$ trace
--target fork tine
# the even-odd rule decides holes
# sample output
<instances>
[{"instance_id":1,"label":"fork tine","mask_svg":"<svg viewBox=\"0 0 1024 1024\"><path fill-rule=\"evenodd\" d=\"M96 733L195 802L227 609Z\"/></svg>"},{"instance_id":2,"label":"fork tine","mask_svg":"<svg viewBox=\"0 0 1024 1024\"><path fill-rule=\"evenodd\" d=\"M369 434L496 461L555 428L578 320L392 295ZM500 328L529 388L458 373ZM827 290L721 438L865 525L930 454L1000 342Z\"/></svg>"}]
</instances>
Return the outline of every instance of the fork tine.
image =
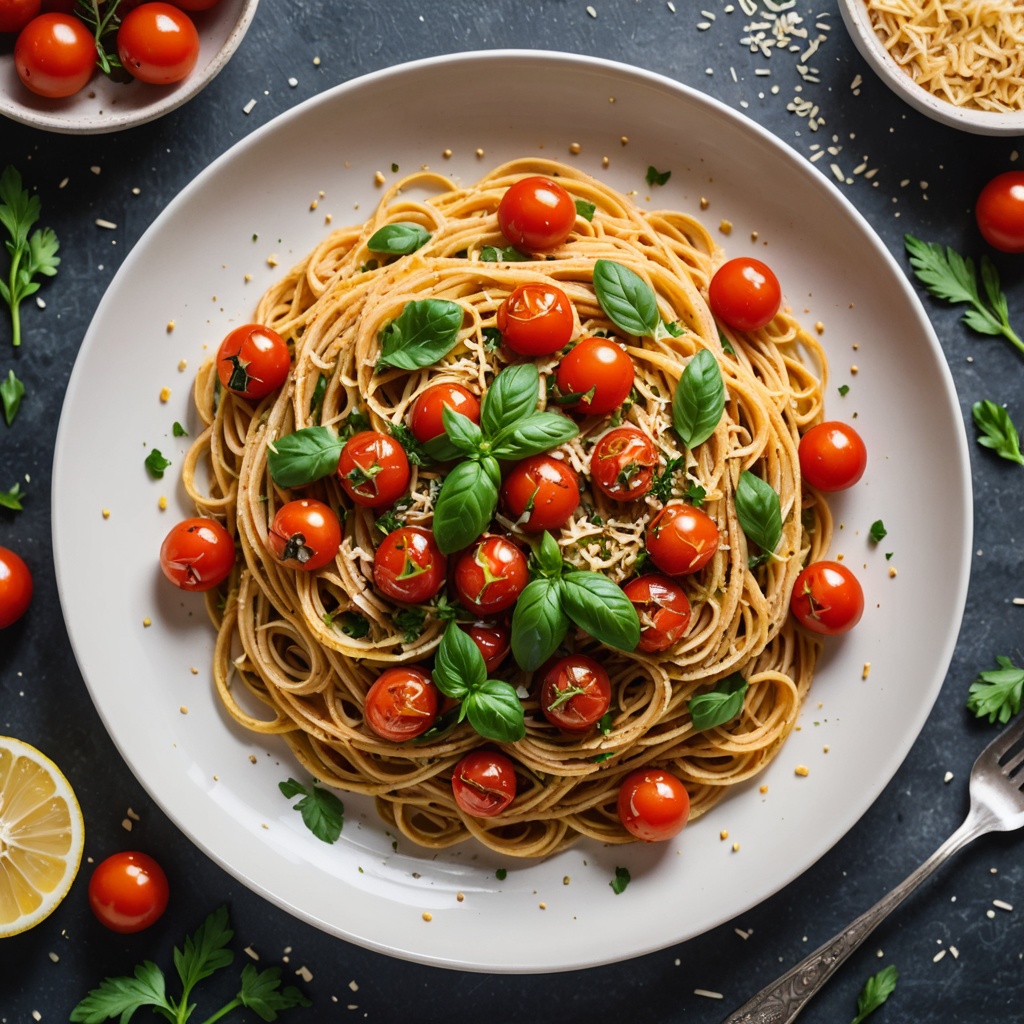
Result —
<instances>
[{"instance_id":1,"label":"fork tine","mask_svg":"<svg viewBox=\"0 0 1024 1024\"><path fill-rule=\"evenodd\" d=\"M982 753L980 758L993 757L1001 765L1014 751L1024 738L1024 714L1016 720L992 740Z\"/></svg>"}]
</instances>

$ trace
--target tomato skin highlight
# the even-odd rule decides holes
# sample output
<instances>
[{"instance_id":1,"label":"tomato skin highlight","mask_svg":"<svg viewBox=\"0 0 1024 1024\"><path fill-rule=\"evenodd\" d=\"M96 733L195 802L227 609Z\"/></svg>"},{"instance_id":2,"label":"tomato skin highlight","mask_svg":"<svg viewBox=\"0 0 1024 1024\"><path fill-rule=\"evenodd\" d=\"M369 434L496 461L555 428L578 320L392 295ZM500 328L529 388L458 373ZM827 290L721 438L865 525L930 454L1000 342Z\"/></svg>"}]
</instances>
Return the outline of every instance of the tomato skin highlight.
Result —
<instances>
[{"instance_id":1,"label":"tomato skin highlight","mask_svg":"<svg viewBox=\"0 0 1024 1024\"><path fill-rule=\"evenodd\" d=\"M419 443L425 443L445 433L443 423L443 410L446 406L470 419L474 423L479 424L480 416L480 401L473 393L463 386L453 382L441 382L428 387L413 400L408 426Z\"/></svg>"},{"instance_id":2,"label":"tomato skin highlight","mask_svg":"<svg viewBox=\"0 0 1024 1024\"><path fill-rule=\"evenodd\" d=\"M413 604L422 603L435 595L445 583L446 561L430 531L419 527L405 526L393 531L386 536L375 553L373 572L374 584L383 595L399 602Z\"/></svg>"},{"instance_id":3,"label":"tomato skin highlight","mask_svg":"<svg viewBox=\"0 0 1024 1024\"><path fill-rule=\"evenodd\" d=\"M34 586L31 572L24 560L16 553L4 547L0 547L0 630L12 625L24 615L30 605Z\"/></svg>"},{"instance_id":4,"label":"tomato skin highlight","mask_svg":"<svg viewBox=\"0 0 1024 1024\"><path fill-rule=\"evenodd\" d=\"M609 709L611 698L611 684L605 669L593 659L584 655L576 654L558 659L547 668L542 680L539 698L542 713L551 724L568 733L582 733L591 730Z\"/></svg>"},{"instance_id":5,"label":"tomato skin highlight","mask_svg":"<svg viewBox=\"0 0 1024 1024\"><path fill-rule=\"evenodd\" d=\"M457 805L465 813L474 817L492 817L502 813L515 799L517 784L513 762L505 754L495 751L480 749L469 752L456 764L452 777L453 795Z\"/></svg>"},{"instance_id":6,"label":"tomato skin highlight","mask_svg":"<svg viewBox=\"0 0 1024 1024\"><path fill-rule=\"evenodd\" d=\"M517 286L502 303L497 312L495 322L502 335L503 343L518 354L531 357L551 354L565 347L571 339L575 324L572 304L562 289L548 283L531 282Z\"/></svg>"},{"instance_id":7,"label":"tomato skin highlight","mask_svg":"<svg viewBox=\"0 0 1024 1024\"><path fill-rule=\"evenodd\" d=\"M862 438L851 426L838 421L826 421L811 428L801 437L798 450L799 462L803 478L819 491L832 492L847 489L857 483L863 475L867 462L867 450Z\"/></svg>"},{"instance_id":8,"label":"tomato skin highlight","mask_svg":"<svg viewBox=\"0 0 1024 1024\"><path fill-rule=\"evenodd\" d=\"M364 719L372 732L384 739L398 743L415 738L430 729L436 719L439 703L439 692L429 673L417 666L398 666L385 670L373 683L364 700Z\"/></svg>"},{"instance_id":9,"label":"tomato skin highlight","mask_svg":"<svg viewBox=\"0 0 1024 1024\"><path fill-rule=\"evenodd\" d=\"M543 454L527 458L515 464L503 483L500 494L503 504L510 515L527 533L561 529L580 503L579 479L574 470L563 461Z\"/></svg>"},{"instance_id":10,"label":"tomato skin highlight","mask_svg":"<svg viewBox=\"0 0 1024 1024\"><path fill-rule=\"evenodd\" d=\"M483 537L459 556L454 573L454 584L461 602L471 611L484 616L493 615L506 610L514 604L529 581L527 560L521 549L506 537L492 535Z\"/></svg>"},{"instance_id":11,"label":"tomato skin highlight","mask_svg":"<svg viewBox=\"0 0 1024 1024\"><path fill-rule=\"evenodd\" d=\"M834 636L849 632L859 621L864 611L864 596L860 583L851 571L842 563L824 560L807 565L797 577L791 597L790 607L792 614L803 627L816 634Z\"/></svg>"},{"instance_id":12,"label":"tomato skin highlight","mask_svg":"<svg viewBox=\"0 0 1024 1024\"><path fill-rule=\"evenodd\" d=\"M183 80L194 68L199 56L200 42L197 30L190 17L179 8L164 2L147 2L131 10L123 19L117 33L117 51L123 66L136 79L150 84L168 85Z\"/></svg>"},{"instance_id":13,"label":"tomato skin highlight","mask_svg":"<svg viewBox=\"0 0 1024 1024\"><path fill-rule=\"evenodd\" d=\"M203 517L191 517L175 525L167 535L161 547L160 562L164 575L180 589L193 592L203 592L219 586L230 574L235 562L235 544L228 531L217 521Z\"/></svg>"},{"instance_id":14,"label":"tomato skin highlight","mask_svg":"<svg viewBox=\"0 0 1024 1024\"><path fill-rule=\"evenodd\" d=\"M577 394L585 396L567 407L572 411L590 415L604 415L620 407L629 395L635 379L635 369L631 358L620 345L609 339L597 337L586 337L574 346L562 359L556 371L556 384L562 396Z\"/></svg>"},{"instance_id":15,"label":"tomato skin highlight","mask_svg":"<svg viewBox=\"0 0 1024 1024\"><path fill-rule=\"evenodd\" d=\"M738 331L753 331L764 327L775 317L781 305L781 287L773 271L761 261L748 257L738 257L727 261L715 272L709 285L708 295L710 308L715 318Z\"/></svg>"},{"instance_id":16,"label":"tomato skin highlight","mask_svg":"<svg viewBox=\"0 0 1024 1024\"><path fill-rule=\"evenodd\" d=\"M342 450L337 471L339 482L354 503L371 508L380 508L390 505L406 491L411 473L408 459L403 448L394 438L376 431L361 431L347 441Z\"/></svg>"},{"instance_id":17,"label":"tomato skin highlight","mask_svg":"<svg viewBox=\"0 0 1024 1024\"><path fill-rule=\"evenodd\" d=\"M115 853L101 862L94 870L89 882L88 897L91 909L99 922L112 931L122 934L131 934L149 927L159 919L166 909L169 898L169 884L163 869L150 855L136 851Z\"/></svg>"},{"instance_id":18,"label":"tomato skin highlight","mask_svg":"<svg viewBox=\"0 0 1024 1024\"><path fill-rule=\"evenodd\" d=\"M592 450L590 460L591 477L595 485L608 497L617 501L630 501L645 495L650 489L659 460L657 451L651 439L641 431L632 427L619 427L608 432L599 439Z\"/></svg>"},{"instance_id":19,"label":"tomato skin highlight","mask_svg":"<svg viewBox=\"0 0 1024 1024\"><path fill-rule=\"evenodd\" d=\"M503 235L515 248L530 251L542 251L556 248L565 241L575 225L576 215L575 201L560 184L545 176L532 176L520 180L509 187L499 203L497 214L499 225Z\"/></svg>"},{"instance_id":20,"label":"tomato skin highlight","mask_svg":"<svg viewBox=\"0 0 1024 1024\"><path fill-rule=\"evenodd\" d=\"M96 47L92 34L76 16L57 13L46 13L33 18L18 34L14 49L14 62L19 78L30 91L47 98L65 98L79 92L93 76L96 59Z\"/></svg>"},{"instance_id":21,"label":"tomato skin highlight","mask_svg":"<svg viewBox=\"0 0 1024 1024\"><path fill-rule=\"evenodd\" d=\"M700 571L713 558L719 547L720 537L717 525L706 513L686 503L671 502L663 508L648 526L646 537L648 551L652 560L657 567L670 576L688 575Z\"/></svg>"},{"instance_id":22,"label":"tomato skin highlight","mask_svg":"<svg viewBox=\"0 0 1024 1024\"><path fill-rule=\"evenodd\" d=\"M648 842L657 842L671 839L682 831L689 817L690 802L687 790L679 779L665 771L652 768L641 768L629 774L620 785L617 801L618 815L624 827L638 839Z\"/></svg>"},{"instance_id":23,"label":"tomato skin highlight","mask_svg":"<svg viewBox=\"0 0 1024 1024\"><path fill-rule=\"evenodd\" d=\"M997 175L984 186L978 197L975 208L975 218L980 232L987 243L996 249L1008 253L1024 253L1024 171L1009 171Z\"/></svg>"},{"instance_id":24,"label":"tomato skin highlight","mask_svg":"<svg viewBox=\"0 0 1024 1024\"><path fill-rule=\"evenodd\" d=\"M691 619L691 607L688 597L680 585L670 578L657 574L647 574L628 581L623 587L623 591L636 608L641 623L641 635L636 649L649 653L666 651L686 635Z\"/></svg>"},{"instance_id":25,"label":"tomato skin highlight","mask_svg":"<svg viewBox=\"0 0 1024 1024\"><path fill-rule=\"evenodd\" d=\"M329 506L315 499L297 499L283 505L276 513L268 534L267 545L271 552L283 566L304 571L314 571L330 563L335 558L341 543L341 528L337 516Z\"/></svg>"},{"instance_id":26,"label":"tomato skin highlight","mask_svg":"<svg viewBox=\"0 0 1024 1024\"><path fill-rule=\"evenodd\" d=\"M242 398L253 400L260 400L280 388L287 379L292 364L287 344L277 332L260 324L245 324L234 329L226 335L218 349L217 360L218 377L223 387Z\"/></svg>"},{"instance_id":27,"label":"tomato skin highlight","mask_svg":"<svg viewBox=\"0 0 1024 1024\"><path fill-rule=\"evenodd\" d=\"M39 15L41 8L41 0L0 0L0 33L18 33L34 18Z\"/></svg>"}]
</instances>

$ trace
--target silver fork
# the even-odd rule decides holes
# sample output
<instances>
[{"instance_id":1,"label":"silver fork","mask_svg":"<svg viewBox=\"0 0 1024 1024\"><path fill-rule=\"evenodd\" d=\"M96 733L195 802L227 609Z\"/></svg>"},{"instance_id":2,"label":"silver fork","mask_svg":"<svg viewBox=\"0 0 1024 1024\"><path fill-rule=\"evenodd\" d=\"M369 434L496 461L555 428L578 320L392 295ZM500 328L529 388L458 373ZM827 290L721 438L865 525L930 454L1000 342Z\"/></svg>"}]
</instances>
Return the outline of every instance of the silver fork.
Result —
<instances>
[{"instance_id":1,"label":"silver fork","mask_svg":"<svg viewBox=\"0 0 1024 1024\"><path fill-rule=\"evenodd\" d=\"M999 734L979 755L972 768L969 785L970 809L964 822L933 854L904 881L842 931L824 944L730 1015L722 1024L790 1024L839 967L889 914L951 856L979 836L992 831L1012 831L1024 825L1024 714L1019 720Z\"/></svg>"}]
</instances>

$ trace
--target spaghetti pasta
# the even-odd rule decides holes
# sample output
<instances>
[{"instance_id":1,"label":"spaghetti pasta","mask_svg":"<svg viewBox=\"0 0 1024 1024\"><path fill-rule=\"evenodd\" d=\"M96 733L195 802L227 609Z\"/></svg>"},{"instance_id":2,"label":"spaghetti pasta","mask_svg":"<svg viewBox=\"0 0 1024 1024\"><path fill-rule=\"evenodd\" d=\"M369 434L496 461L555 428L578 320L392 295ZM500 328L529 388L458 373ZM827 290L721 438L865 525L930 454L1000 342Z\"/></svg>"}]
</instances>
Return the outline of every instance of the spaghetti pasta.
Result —
<instances>
[{"instance_id":1,"label":"spaghetti pasta","mask_svg":"<svg viewBox=\"0 0 1024 1024\"><path fill-rule=\"evenodd\" d=\"M544 857L583 835L610 844L631 840L615 810L618 785L638 765L661 765L686 783L694 819L770 762L791 730L810 683L819 643L788 619L790 593L801 565L827 551L832 528L826 503L801 485L797 449L800 432L821 418L826 366L820 344L784 309L764 329L742 334L718 326L703 296L723 253L697 220L682 213L641 211L630 200L576 169L538 158L502 165L468 188L424 171L389 188L368 222L334 231L262 297L254 316L294 346L293 370L282 390L255 404L219 389L212 359L197 373L195 403L205 428L192 446L184 470L185 487L200 513L224 521L243 552L224 603L211 593L207 607L218 631L213 668L217 692L230 715L247 730L283 736L304 768L328 786L373 796L384 820L423 847L443 847L472 837L505 855ZM355 422L386 433L401 429L417 396L437 381L453 381L482 397L505 366L522 360L494 341L496 311L515 286L532 281L557 283L575 307L573 337L610 334L623 343L636 368L632 395L612 416L578 416L579 434L555 451L582 479L580 506L555 537L566 564L624 583L645 563L645 529L666 500L696 494L720 531L721 544L704 570L679 579L693 606L690 629L666 653L613 650L579 629L569 630L568 647L598 659L610 676L613 700L603 728L572 735L553 727L538 711L539 678L508 661L498 673L517 687L525 714L525 737L499 745L516 765L518 788L513 804L494 818L461 813L452 796L451 770L463 755L484 743L467 721L398 745L368 730L363 713L365 694L384 669L398 664L429 667L454 606L445 599L410 608L387 598L373 585L374 550L384 538L379 510L351 503L333 473L302 491L344 511L342 548L328 565L312 573L284 567L267 549L268 525L293 493L273 481L267 459L280 439L306 427L322 426L345 435ZM508 261L495 210L507 187L528 173L557 177L582 207L569 240L542 256ZM613 501L590 483L589 454L596 440L620 422L641 428L660 448L664 486L630 502ZM455 347L435 364L415 369L380 366L382 334L410 302L430 297L456 302L464 315ZM687 363L702 349L715 355L725 386L725 411L712 436L690 451L670 428L672 397ZM652 288L666 330L644 339L622 335L594 294L594 266L601 258L630 269ZM739 522L735 497L742 471L751 471L779 495L783 535L772 557L758 561ZM446 464L412 465L408 492L389 513L388 522L429 528ZM688 702L736 672L748 686L740 713L728 723L697 731ZM375 231L395 224L418 225L430 238L414 252L384 259L366 247ZM520 529L500 515L493 529L525 542ZM542 380L558 363L555 355L535 359Z\"/></svg>"}]
</instances>

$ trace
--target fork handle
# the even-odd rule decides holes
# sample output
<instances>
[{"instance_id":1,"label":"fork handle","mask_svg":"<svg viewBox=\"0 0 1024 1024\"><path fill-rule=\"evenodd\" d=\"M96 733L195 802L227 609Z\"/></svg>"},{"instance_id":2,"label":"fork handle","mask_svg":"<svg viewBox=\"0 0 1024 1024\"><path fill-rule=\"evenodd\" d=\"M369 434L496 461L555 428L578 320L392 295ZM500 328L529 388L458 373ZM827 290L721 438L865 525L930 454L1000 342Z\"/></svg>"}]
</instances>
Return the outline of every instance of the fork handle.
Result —
<instances>
[{"instance_id":1,"label":"fork handle","mask_svg":"<svg viewBox=\"0 0 1024 1024\"><path fill-rule=\"evenodd\" d=\"M986 817L971 813L963 823L934 853L900 884L849 925L756 995L726 1019L722 1024L790 1024L836 970L863 942L884 919L926 879L952 855L980 835L992 830L992 822Z\"/></svg>"}]
</instances>

